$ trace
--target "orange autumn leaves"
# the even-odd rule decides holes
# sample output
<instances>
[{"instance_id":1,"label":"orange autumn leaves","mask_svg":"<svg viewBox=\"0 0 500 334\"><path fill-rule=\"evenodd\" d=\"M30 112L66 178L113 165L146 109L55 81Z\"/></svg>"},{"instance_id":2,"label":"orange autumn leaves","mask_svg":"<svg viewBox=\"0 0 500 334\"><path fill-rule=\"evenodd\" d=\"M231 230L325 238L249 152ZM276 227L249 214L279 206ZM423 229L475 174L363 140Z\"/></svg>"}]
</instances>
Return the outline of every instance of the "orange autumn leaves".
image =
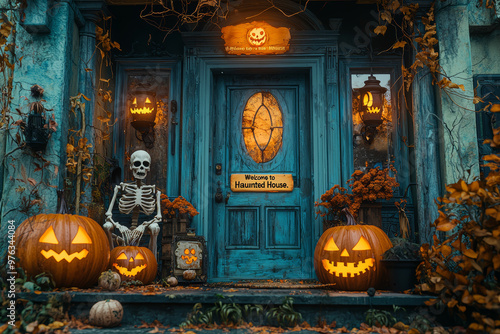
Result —
<instances>
[{"instance_id":1,"label":"orange autumn leaves","mask_svg":"<svg viewBox=\"0 0 500 334\"><path fill-rule=\"evenodd\" d=\"M167 218L172 218L176 217L178 218L187 214L191 218L199 214L199 213L190 202L187 201L184 197L180 196L176 198L171 202L168 196L161 194L162 201L161 201L163 208L163 214L167 216Z\"/></svg>"},{"instance_id":2,"label":"orange autumn leaves","mask_svg":"<svg viewBox=\"0 0 500 334\"><path fill-rule=\"evenodd\" d=\"M340 214L343 208L348 207L350 212L356 217L363 202L372 202L378 199L389 199L393 197L393 188L398 187L395 176L391 176L390 172L396 173L395 167L391 166L389 168L381 169L379 167L370 169L365 172L358 170L353 173L347 182L350 189L350 194L346 188L336 185L327 191L321 197L321 202L316 202L314 206L327 209L325 210L318 210L316 213L330 221L341 221Z\"/></svg>"},{"instance_id":3,"label":"orange autumn leaves","mask_svg":"<svg viewBox=\"0 0 500 334\"><path fill-rule=\"evenodd\" d=\"M421 249L424 261L419 274L426 282L419 287L421 291L438 294L439 298L427 303L430 305L440 301L466 320L468 314L472 316L469 329L488 332L500 332L500 320L494 320L494 312L500 310L500 287L498 283L498 274L500 270L500 157L494 153L483 158L490 171L483 179L470 182L461 180L446 187L446 194L438 200L439 217L432 224L438 231L445 232L441 238L434 234L432 245L424 244Z\"/></svg>"}]
</instances>

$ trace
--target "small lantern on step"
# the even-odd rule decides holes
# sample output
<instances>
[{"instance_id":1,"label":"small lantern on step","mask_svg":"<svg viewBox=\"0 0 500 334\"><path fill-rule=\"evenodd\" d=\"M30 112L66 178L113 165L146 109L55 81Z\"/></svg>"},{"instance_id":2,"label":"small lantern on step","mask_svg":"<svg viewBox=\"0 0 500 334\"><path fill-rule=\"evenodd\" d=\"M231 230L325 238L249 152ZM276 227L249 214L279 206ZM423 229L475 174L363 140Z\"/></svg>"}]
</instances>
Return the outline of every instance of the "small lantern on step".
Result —
<instances>
[{"instance_id":1,"label":"small lantern on step","mask_svg":"<svg viewBox=\"0 0 500 334\"><path fill-rule=\"evenodd\" d=\"M376 129L383 121L382 116L384 108L384 94L388 90L380 85L380 81L374 76L370 75L364 86L359 89L360 97L360 107L361 117L365 126L365 131L364 139L371 142L376 133Z\"/></svg>"},{"instance_id":2,"label":"small lantern on step","mask_svg":"<svg viewBox=\"0 0 500 334\"><path fill-rule=\"evenodd\" d=\"M150 91L145 91L137 89L129 93L128 108L131 118L131 124L141 135L140 139L136 134L137 139L143 141L147 148L152 148L155 140L155 135L154 128L157 111L156 94Z\"/></svg>"},{"instance_id":3,"label":"small lantern on step","mask_svg":"<svg viewBox=\"0 0 500 334\"><path fill-rule=\"evenodd\" d=\"M196 236L193 229L188 229L188 233L184 235L175 235L172 244L172 273L177 279L179 283L203 283L207 281L207 255L206 242L204 236Z\"/></svg>"}]
</instances>

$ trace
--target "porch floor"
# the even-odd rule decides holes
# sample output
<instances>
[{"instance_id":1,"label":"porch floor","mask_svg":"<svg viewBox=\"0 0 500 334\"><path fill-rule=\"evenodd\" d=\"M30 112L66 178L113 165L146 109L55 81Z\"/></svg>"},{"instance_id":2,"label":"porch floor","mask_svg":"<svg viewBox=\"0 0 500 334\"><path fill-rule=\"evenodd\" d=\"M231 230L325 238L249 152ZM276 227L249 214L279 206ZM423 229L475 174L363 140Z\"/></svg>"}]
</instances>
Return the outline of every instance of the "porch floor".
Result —
<instances>
[{"instance_id":1,"label":"porch floor","mask_svg":"<svg viewBox=\"0 0 500 334\"><path fill-rule=\"evenodd\" d=\"M36 303L45 303L52 295L57 295L66 299L71 298L70 314L78 318L87 317L91 306L96 302L107 299L114 299L120 301L124 308L124 315L121 332L126 327L131 329L126 333L144 333L148 330L133 327L140 326L143 322L150 323L156 320L165 326L176 327L185 320L188 314L196 303L201 303L208 307L212 306L217 301L221 299L223 303L277 305L282 304L286 297L292 297L294 302L294 309L302 314L303 320L314 326L321 321L328 323L335 321L338 327L354 328L364 321L364 313L370 308L384 309L392 311L394 304L405 309L399 311L402 318L408 318L411 313L424 306L424 302L433 297L418 295L379 291L372 297L368 296L366 292L350 292L327 289L260 289L238 288L215 288L204 286L189 286L170 288L151 285L145 287L128 289L122 288L115 292L104 292L99 289L75 290L36 293L30 292L19 293L18 298L30 300ZM104 331L100 329L99 333L114 333L120 330L117 328ZM96 331L90 330L72 330L73 333L91 333Z\"/></svg>"}]
</instances>

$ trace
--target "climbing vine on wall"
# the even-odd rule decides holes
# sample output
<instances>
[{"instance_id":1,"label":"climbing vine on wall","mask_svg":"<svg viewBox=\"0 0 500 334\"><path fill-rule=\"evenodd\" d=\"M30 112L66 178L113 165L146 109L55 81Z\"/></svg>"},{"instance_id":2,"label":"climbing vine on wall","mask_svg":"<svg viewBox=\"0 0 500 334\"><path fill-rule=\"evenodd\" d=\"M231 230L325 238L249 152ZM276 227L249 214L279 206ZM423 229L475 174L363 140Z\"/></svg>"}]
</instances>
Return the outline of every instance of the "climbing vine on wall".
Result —
<instances>
[{"instance_id":1,"label":"climbing vine on wall","mask_svg":"<svg viewBox=\"0 0 500 334\"><path fill-rule=\"evenodd\" d=\"M93 80L94 101L82 93L70 98L71 113L75 118L74 126L68 131L68 143L66 148L67 158L66 165L68 173L66 183L74 192L74 200L68 202L74 203L75 213L79 213L82 207L89 209L95 205L102 206L104 210L101 186L109 175L110 163L104 148L111 137L111 129L114 124L112 108L111 108L113 92L110 88L110 84L113 74L111 70L112 66L111 55L112 50L120 50L120 44L110 39L111 31L111 17L103 17L96 27L96 46L91 58L85 63L95 62L97 71L90 68L85 69L86 74ZM96 121L92 125L86 118L86 107L93 103ZM92 184L91 203L82 203L81 199L85 192L85 186ZM93 133L94 138L88 138L88 133ZM91 128L94 130L89 132L87 128Z\"/></svg>"}]
</instances>

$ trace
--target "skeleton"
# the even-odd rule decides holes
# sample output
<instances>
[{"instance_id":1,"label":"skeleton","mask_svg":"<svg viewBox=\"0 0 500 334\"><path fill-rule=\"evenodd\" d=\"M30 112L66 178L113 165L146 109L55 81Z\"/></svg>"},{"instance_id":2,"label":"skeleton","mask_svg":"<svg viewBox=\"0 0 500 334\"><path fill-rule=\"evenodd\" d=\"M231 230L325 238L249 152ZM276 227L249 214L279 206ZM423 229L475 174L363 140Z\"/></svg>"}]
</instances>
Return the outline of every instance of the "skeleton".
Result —
<instances>
[{"instance_id":1,"label":"skeleton","mask_svg":"<svg viewBox=\"0 0 500 334\"><path fill-rule=\"evenodd\" d=\"M157 239L160 229L158 223L162 220L160 201L161 192L156 190L155 185L145 185L142 181L146 178L147 174L150 170L151 160L150 156L146 151L138 150L133 153L130 160L131 163L130 168L132 170L135 181L131 183L121 183L115 186L113 196L109 207L106 213L106 222L103 226L107 234L111 249L114 249L114 239L118 244L127 245L138 245L142 236L147 229L151 236L149 244L149 248L156 257L157 249ZM119 191L121 191L122 195L119 201L119 209L122 214L132 214L132 223L130 229L114 221L112 217L112 210ZM153 214L156 208L156 214L153 219L144 222L137 227L139 214L141 212L147 215ZM119 237L111 233L115 228L121 233L122 237Z\"/></svg>"}]
</instances>

